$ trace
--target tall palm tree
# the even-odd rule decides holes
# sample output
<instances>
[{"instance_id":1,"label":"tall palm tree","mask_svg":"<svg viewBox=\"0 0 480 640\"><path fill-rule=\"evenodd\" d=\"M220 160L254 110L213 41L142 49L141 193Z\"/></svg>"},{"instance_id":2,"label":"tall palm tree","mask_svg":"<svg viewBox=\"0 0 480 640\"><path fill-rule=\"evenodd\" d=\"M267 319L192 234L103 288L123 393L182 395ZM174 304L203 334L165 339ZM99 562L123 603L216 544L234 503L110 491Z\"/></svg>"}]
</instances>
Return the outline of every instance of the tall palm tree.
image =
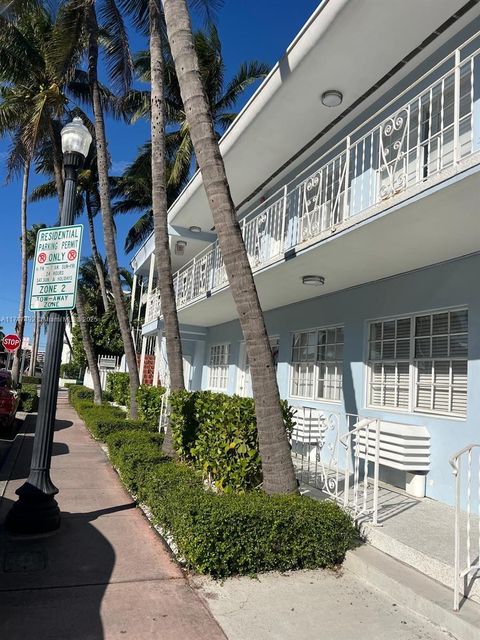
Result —
<instances>
[{"instance_id":1,"label":"tall palm tree","mask_svg":"<svg viewBox=\"0 0 480 640\"><path fill-rule=\"evenodd\" d=\"M237 309L246 345L250 365L253 395L255 400L259 448L262 461L263 477L263 488L268 493L290 493L298 490L287 436L282 415L275 369L262 311L231 194L208 103L201 77L186 0L162 0L169 42L172 52L191 138L212 214L227 274Z\"/></svg>"},{"instance_id":2,"label":"tall palm tree","mask_svg":"<svg viewBox=\"0 0 480 640\"><path fill-rule=\"evenodd\" d=\"M130 85L133 69L133 64L130 56L126 31L122 17L114 0L104 0L100 6L101 28L98 22L96 0L69 0L63 6L61 12L64 32L69 40L87 40L88 69L87 73L90 97L93 110L96 146L98 178L98 188L104 235L104 240L114 301L125 350L125 354L130 378L130 415L135 418L137 414L136 393L139 385L138 366L126 308L120 280L117 253L115 243L115 229L113 219L108 170L109 161L105 128L104 111L106 105L98 77L98 63L100 44L104 45L108 71L113 85L124 94Z\"/></svg>"},{"instance_id":3,"label":"tall palm tree","mask_svg":"<svg viewBox=\"0 0 480 640\"><path fill-rule=\"evenodd\" d=\"M65 94L65 85L72 75L82 44L77 41L62 48L61 64L57 64L59 58L52 53L59 39L58 27L53 13L44 4L26 1L21 3L13 3L0 13L0 137L11 135L12 143L7 164L9 179L20 170L23 174L21 209L21 260L22 266L19 309L16 327L17 334L23 340L27 276L27 252L26 243L27 221L27 201L30 166L40 143L46 139L50 140L54 151L53 155L54 171L60 209L63 196L62 169L59 129L55 124L65 111L68 100ZM17 383L19 377L20 355L18 350L14 357L12 376Z\"/></svg>"}]
</instances>

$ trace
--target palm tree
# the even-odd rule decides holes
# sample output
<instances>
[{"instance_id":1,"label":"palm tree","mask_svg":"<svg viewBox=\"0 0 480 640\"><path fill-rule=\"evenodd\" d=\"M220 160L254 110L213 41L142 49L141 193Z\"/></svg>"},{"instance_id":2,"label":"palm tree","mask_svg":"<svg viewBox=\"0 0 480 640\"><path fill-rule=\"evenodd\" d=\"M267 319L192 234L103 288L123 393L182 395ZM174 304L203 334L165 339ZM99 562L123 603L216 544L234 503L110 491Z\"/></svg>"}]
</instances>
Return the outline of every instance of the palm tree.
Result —
<instances>
[{"instance_id":1,"label":"palm tree","mask_svg":"<svg viewBox=\"0 0 480 640\"><path fill-rule=\"evenodd\" d=\"M58 27L53 15L46 7L38 2L14 3L0 14L0 136L11 135L12 144L7 163L9 180L16 173L23 172L21 208L21 260L22 266L19 309L16 327L17 334L23 340L27 276L27 250L26 243L27 221L27 201L30 167L39 144L46 139L50 140L53 150L53 162L60 209L63 196L62 167L58 120L64 113L68 102L64 92L66 83L72 75L82 44L78 41L68 43L68 47L62 49L62 64L58 64L59 57L52 55L60 39ZM21 353L17 351L14 357L12 377L18 383Z\"/></svg>"},{"instance_id":2,"label":"palm tree","mask_svg":"<svg viewBox=\"0 0 480 640\"><path fill-rule=\"evenodd\" d=\"M298 490L287 436L282 415L275 369L262 311L231 194L211 115L208 101L201 77L186 0L163 0L163 5L167 31L192 142L210 206L227 274L237 309L246 345L250 365L253 395L255 400L259 448L262 461L264 490L268 493L292 493Z\"/></svg>"},{"instance_id":3,"label":"palm tree","mask_svg":"<svg viewBox=\"0 0 480 640\"><path fill-rule=\"evenodd\" d=\"M98 188L104 235L104 240L114 301L125 350L125 354L130 378L130 415L135 418L137 414L136 394L139 384L137 360L120 280L110 190L108 171L109 161L105 128L104 111L106 104L98 76L98 62L100 42L104 43L104 48L107 58L107 68L113 85L125 93L131 81L133 66L129 52L128 39L121 15L114 0L104 0L100 8L102 21L101 29L98 23L95 0L70 0L63 5L61 12L63 32L68 40L76 40L87 41L89 95L93 109L96 146L98 179Z\"/></svg>"},{"instance_id":4,"label":"palm tree","mask_svg":"<svg viewBox=\"0 0 480 640\"><path fill-rule=\"evenodd\" d=\"M76 307L78 320L87 362L92 379L94 392L94 404L102 404L102 390L97 358L95 352L86 317L84 304L82 287L80 285L77 290Z\"/></svg>"},{"instance_id":5,"label":"palm tree","mask_svg":"<svg viewBox=\"0 0 480 640\"><path fill-rule=\"evenodd\" d=\"M140 216L128 232L125 241L125 251L128 253L141 244L150 236L153 231L151 150L152 146L150 142L141 147L136 158L125 170L122 176L112 178L111 194L114 199L113 206L113 215L138 212ZM167 134L166 164L167 200L168 207L174 202L188 182L188 172L179 184L174 185L168 180L174 164L176 152L176 145L169 144L170 140Z\"/></svg>"},{"instance_id":6,"label":"palm tree","mask_svg":"<svg viewBox=\"0 0 480 640\"><path fill-rule=\"evenodd\" d=\"M210 23L205 30L196 31L193 36L195 49L198 57L200 74L214 125L215 134L218 140L238 114L236 108L239 100L247 88L256 82L265 78L270 70L269 65L255 60L242 63L233 78L225 85L225 63L223 58L221 42L216 27ZM170 48L167 43L163 45L164 86L166 122L172 127L166 134L168 144L177 150L174 157L174 162L168 180L168 185L176 185L182 182L195 166L195 153L192 143L189 126L183 106L180 89ZM149 117L151 109L147 91L132 91L125 97L124 106L133 121L141 117ZM142 51L135 56L135 68L140 80L147 83L152 82L151 61L151 51Z\"/></svg>"}]
</instances>

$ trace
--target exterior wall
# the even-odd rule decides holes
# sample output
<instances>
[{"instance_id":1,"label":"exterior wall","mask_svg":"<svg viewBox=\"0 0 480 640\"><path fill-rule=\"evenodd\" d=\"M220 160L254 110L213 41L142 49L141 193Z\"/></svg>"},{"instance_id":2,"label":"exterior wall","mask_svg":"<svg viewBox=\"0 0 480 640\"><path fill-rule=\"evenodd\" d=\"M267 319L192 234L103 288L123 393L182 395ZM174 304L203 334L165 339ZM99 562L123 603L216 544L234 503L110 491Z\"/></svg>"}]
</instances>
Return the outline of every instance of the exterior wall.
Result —
<instances>
[{"instance_id":1,"label":"exterior wall","mask_svg":"<svg viewBox=\"0 0 480 640\"><path fill-rule=\"evenodd\" d=\"M443 501L453 503L453 486L451 470L448 461L451 455L463 446L480 440L479 416L480 412L480 394L477 387L480 376L480 300L476 284L480 267L480 255L475 255L358 287L331 295L322 296L267 312L265 317L269 335L280 335L278 378L281 397L286 398L293 404L316 407L326 411L345 412L427 427L432 437L431 468L427 478L427 496ZM392 410L366 408L366 322L379 318L466 305L469 309L468 411L466 420ZM343 380L343 396L340 402L323 402L291 398L289 388L292 332L300 330L343 323L345 336ZM207 335L202 376L202 389L208 389L208 355L211 344L230 343L228 393L235 393L238 370L237 366L242 336L238 320L210 328Z\"/></svg>"},{"instance_id":2,"label":"exterior wall","mask_svg":"<svg viewBox=\"0 0 480 640\"><path fill-rule=\"evenodd\" d=\"M144 360L143 377L142 382L143 384L152 385L154 384L155 359L155 356L147 354L144 356Z\"/></svg>"}]
</instances>

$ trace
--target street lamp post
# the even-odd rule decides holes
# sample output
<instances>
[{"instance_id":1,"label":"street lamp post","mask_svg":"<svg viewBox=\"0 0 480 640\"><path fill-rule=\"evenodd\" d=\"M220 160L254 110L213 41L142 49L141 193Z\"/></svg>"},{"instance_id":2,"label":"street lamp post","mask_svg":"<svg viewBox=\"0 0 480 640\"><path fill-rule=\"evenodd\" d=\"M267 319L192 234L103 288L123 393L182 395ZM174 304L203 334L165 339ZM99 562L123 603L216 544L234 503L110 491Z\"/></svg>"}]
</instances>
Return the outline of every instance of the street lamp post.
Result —
<instances>
[{"instance_id":1,"label":"street lamp post","mask_svg":"<svg viewBox=\"0 0 480 640\"><path fill-rule=\"evenodd\" d=\"M29 534L48 532L57 529L60 524L60 510L54 497L58 492L50 477L50 469L59 379L59 375L64 335L66 311L50 311L48 323L48 334L38 413L29 476L27 480L16 492L19 498L7 515L6 526L10 532ZM61 215L61 226L67 226L73 223L75 207L77 175L88 153L92 137L80 118L75 118L61 130L65 177L64 197Z\"/></svg>"}]
</instances>

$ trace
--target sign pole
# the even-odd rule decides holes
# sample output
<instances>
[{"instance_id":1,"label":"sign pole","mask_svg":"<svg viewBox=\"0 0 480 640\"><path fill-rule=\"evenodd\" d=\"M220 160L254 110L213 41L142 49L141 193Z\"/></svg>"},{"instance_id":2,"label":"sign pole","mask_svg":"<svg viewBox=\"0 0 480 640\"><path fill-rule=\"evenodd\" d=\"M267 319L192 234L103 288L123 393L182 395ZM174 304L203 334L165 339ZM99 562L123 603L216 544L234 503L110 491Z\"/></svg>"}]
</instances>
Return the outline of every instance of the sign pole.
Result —
<instances>
[{"instance_id":1,"label":"sign pole","mask_svg":"<svg viewBox=\"0 0 480 640\"><path fill-rule=\"evenodd\" d=\"M47 340L38 413L29 476L27 480L16 492L19 498L7 515L6 524L7 530L13 533L36 534L56 530L60 525L60 510L54 497L59 491L50 478L50 470L61 358L65 328L66 312L57 310L53 306L49 315ZM61 221L62 226L72 225L75 207L77 174L85 158L78 152L64 153L65 185Z\"/></svg>"}]
</instances>

